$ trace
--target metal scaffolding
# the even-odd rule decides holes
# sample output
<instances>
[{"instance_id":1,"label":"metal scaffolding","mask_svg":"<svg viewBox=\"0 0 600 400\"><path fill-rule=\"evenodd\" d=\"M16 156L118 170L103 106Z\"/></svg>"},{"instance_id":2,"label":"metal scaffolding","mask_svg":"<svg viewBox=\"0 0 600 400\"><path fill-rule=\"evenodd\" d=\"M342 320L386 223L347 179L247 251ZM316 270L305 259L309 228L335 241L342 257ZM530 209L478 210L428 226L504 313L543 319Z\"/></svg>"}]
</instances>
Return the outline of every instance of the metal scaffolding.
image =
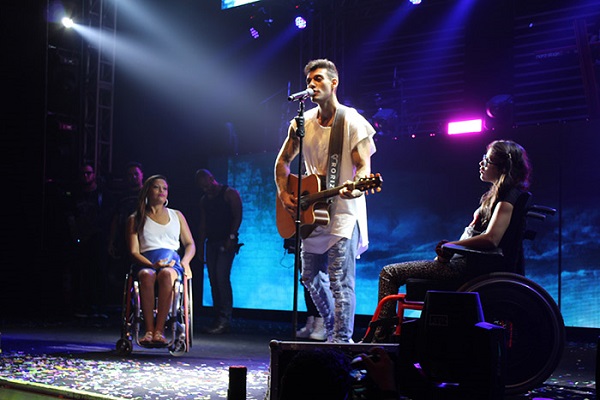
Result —
<instances>
[{"instance_id":1,"label":"metal scaffolding","mask_svg":"<svg viewBox=\"0 0 600 400\"><path fill-rule=\"evenodd\" d=\"M101 0L85 0L85 12L88 17L88 25L92 32L98 32L97 40L87 42L84 51L85 62L84 79L84 101L83 114L84 129L81 159L83 163L90 163L95 166L97 173L103 176L107 176L112 172L113 136L113 114L115 67L115 55L117 12L116 2Z\"/></svg>"}]
</instances>

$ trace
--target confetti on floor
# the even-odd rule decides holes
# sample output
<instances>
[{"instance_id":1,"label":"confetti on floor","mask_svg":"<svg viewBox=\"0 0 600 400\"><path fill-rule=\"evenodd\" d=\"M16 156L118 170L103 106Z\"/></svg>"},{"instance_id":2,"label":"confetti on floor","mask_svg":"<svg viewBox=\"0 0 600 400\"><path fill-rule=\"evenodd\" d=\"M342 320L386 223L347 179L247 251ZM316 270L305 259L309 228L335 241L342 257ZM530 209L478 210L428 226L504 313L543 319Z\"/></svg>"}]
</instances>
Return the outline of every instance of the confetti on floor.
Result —
<instances>
[{"instance_id":1,"label":"confetti on floor","mask_svg":"<svg viewBox=\"0 0 600 400\"><path fill-rule=\"evenodd\" d=\"M119 356L115 351L116 329L103 327L44 326L40 327L20 327L4 330L0 358L0 392L3 379L31 385L43 385L60 390L93 394L108 399L155 399L159 400L216 399L227 399L229 380L229 366L242 365L246 367L246 398L252 400L267 400L269 383L269 340L274 337L284 337L286 331L277 325L263 324L259 325L237 326L235 334L211 336L203 335L194 338L194 345L190 352L181 357L174 357L163 349L148 350L135 347L133 353L128 356ZM504 400L596 400L596 390L594 377L597 346L595 342L567 342L561 363L553 374L543 385L526 393L505 396ZM88 399L93 397L78 396L64 398Z\"/></svg>"},{"instance_id":2,"label":"confetti on floor","mask_svg":"<svg viewBox=\"0 0 600 400\"><path fill-rule=\"evenodd\" d=\"M85 358L66 356L40 355L33 356L22 354L4 354L0 361L0 377L26 382L32 382L64 388L70 390L78 390L126 399L226 399L229 380L229 365L212 366L207 364L191 365L182 360L169 359L161 362L135 359L126 360ZM264 399L268 384L268 364L258 364L248 368L246 379L247 399Z\"/></svg>"}]
</instances>

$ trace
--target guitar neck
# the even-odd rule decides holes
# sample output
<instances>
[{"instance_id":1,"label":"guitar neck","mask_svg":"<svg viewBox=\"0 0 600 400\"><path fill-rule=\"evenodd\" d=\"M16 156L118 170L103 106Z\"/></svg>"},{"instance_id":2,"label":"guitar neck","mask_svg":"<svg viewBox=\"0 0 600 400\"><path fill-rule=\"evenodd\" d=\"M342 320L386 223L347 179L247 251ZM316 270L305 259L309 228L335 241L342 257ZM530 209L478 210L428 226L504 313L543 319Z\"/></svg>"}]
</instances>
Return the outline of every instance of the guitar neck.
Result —
<instances>
[{"instance_id":1,"label":"guitar neck","mask_svg":"<svg viewBox=\"0 0 600 400\"><path fill-rule=\"evenodd\" d=\"M338 195L340 190L344 188L349 188L354 186L353 182L348 184L342 185L332 188L324 190L319 192L313 193L308 194L301 197L301 202L311 204L320 200L323 200Z\"/></svg>"}]
</instances>

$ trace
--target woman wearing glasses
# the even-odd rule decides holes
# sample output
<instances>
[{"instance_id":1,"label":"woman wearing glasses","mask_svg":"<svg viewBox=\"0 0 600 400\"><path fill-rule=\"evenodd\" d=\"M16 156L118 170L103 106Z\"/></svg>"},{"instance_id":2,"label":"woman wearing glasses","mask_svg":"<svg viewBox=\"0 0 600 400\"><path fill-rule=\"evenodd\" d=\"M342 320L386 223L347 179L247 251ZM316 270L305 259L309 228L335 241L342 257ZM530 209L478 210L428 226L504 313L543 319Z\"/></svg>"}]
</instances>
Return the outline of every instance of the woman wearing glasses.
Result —
<instances>
[{"instance_id":1,"label":"woman wearing glasses","mask_svg":"<svg viewBox=\"0 0 600 400\"><path fill-rule=\"evenodd\" d=\"M497 140L487 145L487 150L479 164L480 179L491 184L490 189L480 198L480 207L475 211L472 222L466 227L460 240L451 242L445 241L439 242L435 249L437 256L434 260L412 261L387 265L380 271L378 301L390 294L397 294L400 287L405 284L408 278L447 280L457 279L466 274L466 258L447 254L442 249L443 244L450 243L482 250L501 248L505 255L504 259L509 259L506 254L516 254L519 242L512 234L513 230L509 229L515 204L520 195L529 188L530 165L526 152L519 144L508 140ZM395 316L395 302L388 302L381 310L380 319Z\"/></svg>"}]
</instances>

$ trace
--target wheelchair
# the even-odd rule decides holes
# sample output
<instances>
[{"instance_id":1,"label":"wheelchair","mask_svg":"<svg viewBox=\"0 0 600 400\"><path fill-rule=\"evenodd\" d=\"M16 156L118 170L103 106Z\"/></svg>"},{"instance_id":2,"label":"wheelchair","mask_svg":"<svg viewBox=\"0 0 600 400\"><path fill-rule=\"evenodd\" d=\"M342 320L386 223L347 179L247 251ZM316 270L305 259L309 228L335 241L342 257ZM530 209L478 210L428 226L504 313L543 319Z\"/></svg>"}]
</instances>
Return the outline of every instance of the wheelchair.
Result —
<instances>
[{"instance_id":1,"label":"wheelchair","mask_svg":"<svg viewBox=\"0 0 600 400\"><path fill-rule=\"evenodd\" d=\"M423 331L410 324L414 319L404 318L405 310L423 310L426 305L426 297L431 292L477 293L486 322L503 330L503 362L502 392L507 395L524 393L539 386L550 377L560 361L565 341L565 325L559 309L551 296L539 285L524 276L523 254L518 254L512 270L495 270L488 265L497 265L493 261L504 256L501 250L482 251L445 243L443 247L446 251L467 257L468 275L460 280L444 281L421 279L407 279L405 293L387 296L380 301L366 331L363 342L372 342L376 328L390 331L389 341L400 343L406 347L414 347ZM526 221L532 219L545 220L547 216L554 215L556 210L548 207L531 204L531 193L525 192L517 201L512 215L521 220L515 225L520 232L516 240L534 240L536 232L526 229ZM390 319L380 319L379 315L382 305L388 302L397 302L397 316ZM410 334L410 339L402 338L402 332L405 328ZM409 355L418 359L420 355L413 352Z\"/></svg>"},{"instance_id":2,"label":"wheelchair","mask_svg":"<svg viewBox=\"0 0 600 400\"><path fill-rule=\"evenodd\" d=\"M192 282L191 278L184 277L175 281L172 289L173 293L173 301L167 317L164 333L167 340L167 344L145 343L140 343L140 331L144 324L144 318L141 308L141 303L139 282L135 276L132 268L125 278L121 320L121 335L116 344L116 352L121 355L128 355L132 353L134 341L139 347L150 348L168 348L171 355L178 357L190 351L192 346L193 330L193 313ZM156 318L156 306L154 306L154 315ZM155 305L158 300L155 296Z\"/></svg>"}]
</instances>

